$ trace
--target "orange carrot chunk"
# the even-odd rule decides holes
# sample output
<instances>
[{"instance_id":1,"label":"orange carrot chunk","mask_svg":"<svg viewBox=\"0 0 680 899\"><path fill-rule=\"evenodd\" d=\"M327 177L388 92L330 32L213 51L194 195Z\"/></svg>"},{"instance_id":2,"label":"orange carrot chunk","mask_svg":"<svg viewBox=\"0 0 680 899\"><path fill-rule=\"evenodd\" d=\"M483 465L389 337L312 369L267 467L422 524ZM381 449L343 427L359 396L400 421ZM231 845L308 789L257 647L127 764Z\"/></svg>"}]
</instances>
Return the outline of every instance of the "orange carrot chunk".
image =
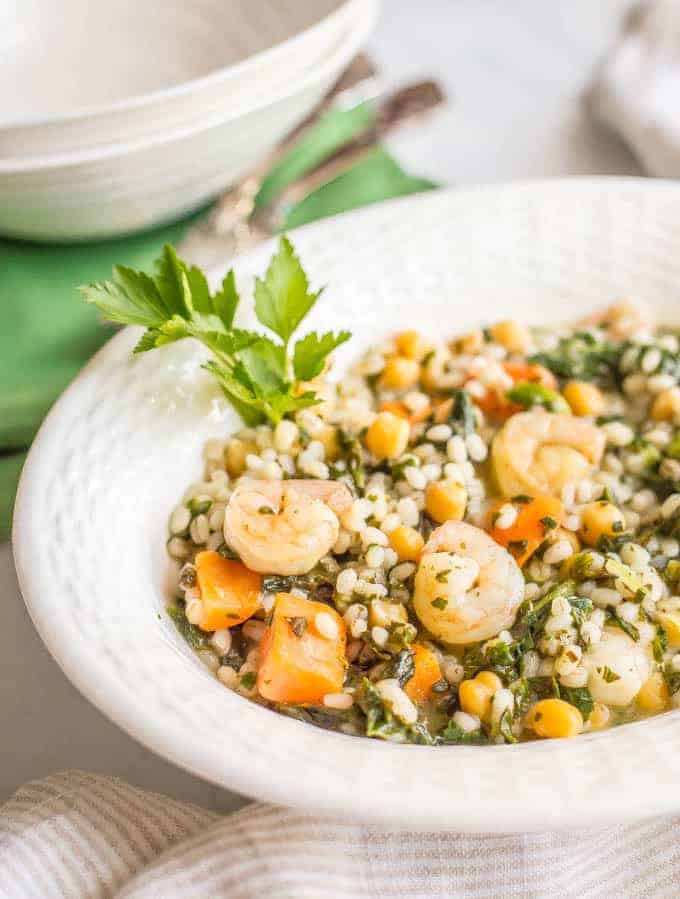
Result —
<instances>
[{"instance_id":1,"label":"orange carrot chunk","mask_svg":"<svg viewBox=\"0 0 680 899\"><path fill-rule=\"evenodd\" d=\"M498 503L491 510L489 529L490 534L495 541L509 550L521 567L526 562L550 533L554 529L562 525L564 514L562 503L558 498L548 495L540 495L533 497L521 497L517 500L505 500ZM499 528L495 526L495 519L501 507L511 502L517 510L516 521L509 528Z\"/></svg>"},{"instance_id":2,"label":"orange carrot chunk","mask_svg":"<svg viewBox=\"0 0 680 899\"><path fill-rule=\"evenodd\" d=\"M239 561L226 559L215 551L204 551L197 554L195 564L203 611L203 618L200 625L203 630L213 631L231 627L241 623L251 617L260 606L260 594L263 580L260 575L251 571Z\"/></svg>"},{"instance_id":3,"label":"orange carrot chunk","mask_svg":"<svg viewBox=\"0 0 680 899\"><path fill-rule=\"evenodd\" d=\"M437 656L432 650L421 644L414 644L413 648L415 668L414 675L406 682L405 691L413 702L421 703L428 699L433 685L442 678L441 670Z\"/></svg>"},{"instance_id":4,"label":"orange carrot chunk","mask_svg":"<svg viewBox=\"0 0 680 899\"><path fill-rule=\"evenodd\" d=\"M319 704L326 694L340 692L344 683L345 665L346 630L344 622L337 612L325 604L279 592L276 597L272 620L261 641L257 687L261 696L270 701L293 704Z\"/></svg>"}]
</instances>

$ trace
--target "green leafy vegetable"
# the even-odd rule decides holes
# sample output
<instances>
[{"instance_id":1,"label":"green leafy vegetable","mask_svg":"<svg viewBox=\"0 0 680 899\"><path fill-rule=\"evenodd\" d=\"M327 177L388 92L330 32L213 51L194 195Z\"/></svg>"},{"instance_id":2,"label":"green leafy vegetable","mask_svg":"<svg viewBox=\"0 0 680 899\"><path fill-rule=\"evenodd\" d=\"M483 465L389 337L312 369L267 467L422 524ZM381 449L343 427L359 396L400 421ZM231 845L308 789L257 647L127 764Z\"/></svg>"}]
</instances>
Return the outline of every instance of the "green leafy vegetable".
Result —
<instances>
[{"instance_id":1,"label":"green leafy vegetable","mask_svg":"<svg viewBox=\"0 0 680 899\"><path fill-rule=\"evenodd\" d=\"M549 411L559 413L569 413L569 405L559 393L539 383L531 382L521 382L512 387L506 394L508 400L528 409L537 406L545 408Z\"/></svg>"},{"instance_id":2,"label":"green leafy vegetable","mask_svg":"<svg viewBox=\"0 0 680 899\"><path fill-rule=\"evenodd\" d=\"M312 390L299 390L297 382L312 380L322 372L326 358L335 348L349 339L349 332L309 334L297 341L291 354L289 343L292 335L319 298L321 291L311 292L306 274L289 240L283 236L264 277L255 280L255 309L259 322L275 334L276 340L262 333L234 328L234 318L240 302L233 271L229 271L217 293L211 294L206 278L200 270L183 262L171 246L166 246L156 263L154 276L123 267L114 268L111 281L94 283L81 289L84 299L98 307L105 317L114 322L144 326L146 330L135 348L134 353L145 352L171 342L191 337L203 343L213 356L204 366L214 376L228 400L248 426L268 420L275 424L284 417L320 402Z\"/></svg>"},{"instance_id":3,"label":"green leafy vegetable","mask_svg":"<svg viewBox=\"0 0 680 899\"><path fill-rule=\"evenodd\" d=\"M660 664L663 662L663 657L668 645L668 641L666 632L663 627L658 626L654 640L652 642L652 650L655 661Z\"/></svg>"},{"instance_id":4,"label":"green leafy vegetable","mask_svg":"<svg viewBox=\"0 0 680 899\"><path fill-rule=\"evenodd\" d=\"M432 736L424 725L419 723L408 726L401 723L383 701L375 688L368 679L364 678L361 689L356 700L366 717L366 735L387 740L431 745L435 742Z\"/></svg>"},{"instance_id":5,"label":"green leafy vegetable","mask_svg":"<svg viewBox=\"0 0 680 899\"><path fill-rule=\"evenodd\" d=\"M559 696L566 701L578 708L582 715L584 721L587 721L591 714L594 706L594 701L592 696L586 687L571 688L559 685Z\"/></svg>"},{"instance_id":6,"label":"green leafy vegetable","mask_svg":"<svg viewBox=\"0 0 680 899\"><path fill-rule=\"evenodd\" d=\"M464 730L451 719L450 719L445 727L438 735L437 741L443 744L457 744L478 745L485 744L489 741L481 728L471 731Z\"/></svg>"},{"instance_id":7,"label":"green leafy vegetable","mask_svg":"<svg viewBox=\"0 0 680 899\"><path fill-rule=\"evenodd\" d=\"M456 389L453 394L453 403L449 419L449 423L455 431L463 436L473 433L476 428L476 419L475 408L469 393L464 389Z\"/></svg>"},{"instance_id":8,"label":"green leafy vegetable","mask_svg":"<svg viewBox=\"0 0 680 899\"><path fill-rule=\"evenodd\" d=\"M169 606L167 609L168 616L172 619L180 634L193 649L197 650L209 647L209 635L188 621L185 614L184 606L183 605Z\"/></svg>"},{"instance_id":9,"label":"green leafy vegetable","mask_svg":"<svg viewBox=\"0 0 680 899\"><path fill-rule=\"evenodd\" d=\"M598 382L609 385L615 378L622 351L621 347L606 341L600 341L588 332L580 332L566 338L562 338L554 351L538 353L532 356L529 361L544 366L562 379L574 379Z\"/></svg>"},{"instance_id":10,"label":"green leafy vegetable","mask_svg":"<svg viewBox=\"0 0 680 899\"><path fill-rule=\"evenodd\" d=\"M415 670L415 663L413 651L408 649L401 649L386 667L383 676L387 678L395 678L398 680L400 687L404 687L409 680L414 676Z\"/></svg>"},{"instance_id":11,"label":"green leafy vegetable","mask_svg":"<svg viewBox=\"0 0 680 899\"><path fill-rule=\"evenodd\" d=\"M500 640L486 645L483 651L486 660L488 664L493 670L502 671L512 667L515 662L515 657L512 645L506 643L503 641Z\"/></svg>"},{"instance_id":12,"label":"green leafy vegetable","mask_svg":"<svg viewBox=\"0 0 680 899\"><path fill-rule=\"evenodd\" d=\"M572 617L577 628L580 628L592 611L593 607L592 601L588 597L574 596L570 596L569 600L571 607Z\"/></svg>"},{"instance_id":13,"label":"green leafy vegetable","mask_svg":"<svg viewBox=\"0 0 680 899\"><path fill-rule=\"evenodd\" d=\"M640 641L640 633L637 627L620 616L616 608L608 608L605 613L607 622L618 627L632 639L636 641Z\"/></svg>"}]
</instances>

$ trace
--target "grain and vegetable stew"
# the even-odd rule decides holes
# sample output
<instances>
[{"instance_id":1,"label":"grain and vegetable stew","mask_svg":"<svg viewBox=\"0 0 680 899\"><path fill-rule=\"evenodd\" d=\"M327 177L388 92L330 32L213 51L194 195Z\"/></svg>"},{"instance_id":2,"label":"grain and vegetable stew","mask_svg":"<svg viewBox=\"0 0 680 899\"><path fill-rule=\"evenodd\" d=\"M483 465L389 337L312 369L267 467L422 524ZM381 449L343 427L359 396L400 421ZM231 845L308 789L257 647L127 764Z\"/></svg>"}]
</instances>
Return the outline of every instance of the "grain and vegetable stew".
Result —
<instances>
[{"instance_id":1,"label":"grain and vegetable stew","mask_svg":"<svg viewBox=\"0 0 680 899\"><path fill-rule=\"evenodd\" d=\"M309 334L293 342L294 332L317 300L290 243L284 238L265 275L255 283L255 313L268 334L239 330L232 325L239 298L232 272L212 295L201 272L186 267L167 247L154 278L120 268L110 283L93 285L84 292L111 319L145 325L139 352L188 336L203 341L213 356L206 365L244 421L243 430L206 444L204 479L190 487L170 516L168 552L178 563L177 595L167 610L182 634L226 688L287 715L348 734L423 744L480 744L575 736L680 706L680 354L677 334L657 326L643 309L623 301L572 326L542 331L509 319L457 334L455 306L451 307L450 337L437 343L413 329L396 333L371 349L349 374L334 380L330 354L349 334Z\"/></svg>"}]
</instances>

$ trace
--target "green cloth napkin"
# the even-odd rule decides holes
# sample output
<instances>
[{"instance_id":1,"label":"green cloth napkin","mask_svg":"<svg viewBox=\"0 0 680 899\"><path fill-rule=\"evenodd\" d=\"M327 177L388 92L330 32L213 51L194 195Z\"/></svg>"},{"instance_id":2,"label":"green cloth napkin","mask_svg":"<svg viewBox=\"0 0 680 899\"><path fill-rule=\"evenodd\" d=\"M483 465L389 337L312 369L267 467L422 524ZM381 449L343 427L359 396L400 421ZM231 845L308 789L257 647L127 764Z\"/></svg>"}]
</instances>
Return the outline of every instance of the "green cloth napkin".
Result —
<instances>
[{"instance_id":1,"label":"green cloth napkin","mask_svg":"<svg viewBox=\"0 0 680 899\"><path fill-rule=\"evenodd\" d=\"M8 538L16 486L27 448L49 407L87 360L111 335L111 329L100 322L96 310L79 299L76 289L79 285L108 277L115 263L148 270L164 243L178 243L199 216L194 216L174 225L117 240L77 246L48 246L0 240L0 300L4 314L0 340L0 540ZM287 212L285 229L384 199L433 188L432 182L406 174L385 150L378 146L341 175L319 188ZM372 123L372 113L363 105L352 110L329 113L283 159L264 183L259 205L277 198L286 186L329 157L346 142Z\"/></svg>"},{"instance_id":2,"label":"green cloth napkin","mask_svg":"<svg viewBox=\"0 0 680 899\"><path fill-rule=\"evenodd\" d=\"M109 276L113 264L122 263L147 270L163 244L178 242L197 217L193 217L176 224L122 239L77 246L51 246L12 241L0 241L0 305L4 313L0 333L0 530L0 540L8 538L16 486L27 448L48 409L86 361L111 335L112 329L100 323L97 310L81 301L76 291L79 285Z\"/></svg>"}]
</instances>

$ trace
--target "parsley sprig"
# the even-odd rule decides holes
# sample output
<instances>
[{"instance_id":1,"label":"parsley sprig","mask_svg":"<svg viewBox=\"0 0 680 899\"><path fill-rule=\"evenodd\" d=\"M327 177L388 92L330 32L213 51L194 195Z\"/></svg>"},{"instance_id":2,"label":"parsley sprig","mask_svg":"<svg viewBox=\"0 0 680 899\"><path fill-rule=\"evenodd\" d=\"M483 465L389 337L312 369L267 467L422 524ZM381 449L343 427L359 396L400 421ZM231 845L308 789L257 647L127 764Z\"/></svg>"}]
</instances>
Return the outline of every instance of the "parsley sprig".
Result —
<instances>
[{"instance_id":1,"label":"parsley sprig","mask_svg":"<svg viewBox=\"0 0 680 899\"><path fill-rule=\"evenodd\" d=\"M274 336L234 327L234 320L240 301L233 270L229 271L218 290L213 294L201 269L182 262L172 246L166 245L156 263L153 275L122 266L115 267L110 281L93 283L80 289L84 299L98 308L108 320L118 323L144 326L146 330L134 349L136 354L182 339L195 337L209 349L213 357L203 365L216 379L226 397L247 425L255 425L267 420L275 424L285 417L320 402L313 391L300 388L299 383L311 381L321 373L328 355L351 336L348 331L307 334L290 346L293 334L316 303L323 290L310 291L308 278L289 240L283 236L264 276L255 280L255 313L258 320Z\"/></svg>"}]
</instances>

